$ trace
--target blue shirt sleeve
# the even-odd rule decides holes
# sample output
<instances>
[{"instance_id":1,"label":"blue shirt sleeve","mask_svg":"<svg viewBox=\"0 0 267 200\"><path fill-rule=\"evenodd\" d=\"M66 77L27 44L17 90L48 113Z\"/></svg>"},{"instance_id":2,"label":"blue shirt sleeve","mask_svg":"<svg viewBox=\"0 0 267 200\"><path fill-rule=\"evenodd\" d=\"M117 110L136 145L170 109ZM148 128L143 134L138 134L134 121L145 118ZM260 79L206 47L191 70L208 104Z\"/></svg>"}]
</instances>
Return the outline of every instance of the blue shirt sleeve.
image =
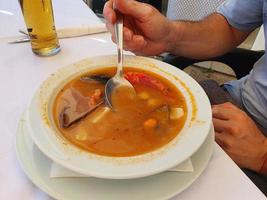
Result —
<instances>
[{"instance_id":1,"label":"blue shirt sleeve","mask_svg":"<svg viewBox=\"0 0 267 200\"><path fill-rule=\"evenodd\" d=\"M258 27L262 25L263 21L263 0L226 0L222 5L217 8L217 13L219 13L223 15L231 26L242 31L251 31Z\"/></svg>"}]
</instances>

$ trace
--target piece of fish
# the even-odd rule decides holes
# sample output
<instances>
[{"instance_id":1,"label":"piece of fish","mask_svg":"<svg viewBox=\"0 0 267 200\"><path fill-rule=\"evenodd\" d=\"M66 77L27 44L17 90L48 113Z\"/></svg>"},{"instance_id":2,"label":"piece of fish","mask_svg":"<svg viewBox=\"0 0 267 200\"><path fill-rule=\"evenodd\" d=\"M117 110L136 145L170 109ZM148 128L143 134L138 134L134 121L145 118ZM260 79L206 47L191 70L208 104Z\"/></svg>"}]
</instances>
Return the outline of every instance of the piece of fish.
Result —
<instances>
[{"instance_id":1,"label":"piece of fish","mask_svg":"<svg viewBox=\"0 0 267 200\"><path fill-rule=\"evenodd\" d=\"M71 125L85 117L91 112L104 103L103 97L102 96L98 94L97 97L94 93L91 97L84 97L81 93L76 90L72 88L67 90L63 93L62 99L63 97L66 104L61 112L59 116L59 122L61 127L63 128L67 128L71 126Z\"/></svg>"}]
</instances>

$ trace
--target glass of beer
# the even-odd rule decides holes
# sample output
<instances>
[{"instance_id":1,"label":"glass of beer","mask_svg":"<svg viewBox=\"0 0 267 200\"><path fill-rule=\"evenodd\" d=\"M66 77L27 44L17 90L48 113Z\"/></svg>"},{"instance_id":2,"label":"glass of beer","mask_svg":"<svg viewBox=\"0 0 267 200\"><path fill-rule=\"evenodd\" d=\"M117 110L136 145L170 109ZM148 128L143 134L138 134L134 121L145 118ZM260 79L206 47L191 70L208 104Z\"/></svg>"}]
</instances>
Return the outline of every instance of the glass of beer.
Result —
<instances>
[{"instance_id":1,"label":"glass of beer","mask_svg":"<svg viewBox=\"0 0 267 200\"><path fill-rule=\"evenodd\" d=\"M52 0L19 0L23 14L29 36L31 40L32 51L36 54L40 56L49 56L54 55L60 51L59 41L58 40L54 22L53 10L52 5Z\"/></svg>"}]
</instances>

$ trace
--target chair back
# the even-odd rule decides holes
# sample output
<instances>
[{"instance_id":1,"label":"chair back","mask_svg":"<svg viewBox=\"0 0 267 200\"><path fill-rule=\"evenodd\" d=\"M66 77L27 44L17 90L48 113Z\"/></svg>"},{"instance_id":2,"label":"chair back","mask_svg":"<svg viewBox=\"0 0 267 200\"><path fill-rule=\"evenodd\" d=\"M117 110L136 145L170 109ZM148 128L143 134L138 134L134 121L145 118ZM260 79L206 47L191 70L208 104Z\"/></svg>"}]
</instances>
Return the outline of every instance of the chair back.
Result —
<instances>
[{"instance_id":1,"label":"chair back","mask_svg":"<svg viewBox=\"0 0 267 200\"><path fill-rule=\"evenodd\" d=\"M209 15L214 12L215 12L217 7L222 4L225 0L170 0L168 1L167 14L166 12L167 17L171 20L175 20L198 21Z\"/></svg>"}]
</instances>

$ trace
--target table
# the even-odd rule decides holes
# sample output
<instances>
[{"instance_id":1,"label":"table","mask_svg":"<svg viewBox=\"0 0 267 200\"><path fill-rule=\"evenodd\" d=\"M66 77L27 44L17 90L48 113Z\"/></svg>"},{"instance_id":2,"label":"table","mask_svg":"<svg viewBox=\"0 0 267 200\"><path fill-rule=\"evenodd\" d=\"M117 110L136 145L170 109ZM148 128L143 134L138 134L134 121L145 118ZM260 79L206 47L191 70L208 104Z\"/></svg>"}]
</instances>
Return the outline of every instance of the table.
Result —
<instances>
[{"instance_id":1,"label":"table","mask_svg":"<svg viewBox=\"0 0 267 200\"><path fill-rule=\"evenodd\" d=\"M107 54L115 54L116 50L115 45L111 42L109 33L99 34L76 38L72 38L60 40L62 51L55 56L44 58L35 56L31 51L30 44L26 43L13 45L7 44L11 37L17 35L17 29L23 27L22 17L16 0L0 2L0 12L10 10L14 12L12 24L6 29L2 27L0 30L0 78L1 82L0 87L1 94L0 99L0 125L1 129L0 150L0 199L8 199L47 200L51 198L33 185L23 172L15 156L15 135L19 119L31 97L34 92L43 80L50 74L62 67L78 61L86 57ZM185 199L188 200L203 199L232 200L240 199L247 200L262 200L266 198L246 176L223 151L218 145L214 145L214 153L207 168L201 176L185 191L172 199L179 200ZM84 17L89 18L94 22L99 21L89 8L80 0L54 0L57 26L66 25L74 18L77 19L76 24L80 19L83 24ZM7 18L0 14L0 24L3 25ZM64 16L63 10L72 12L72 16Z\"/></svg>"}]
</instances>

